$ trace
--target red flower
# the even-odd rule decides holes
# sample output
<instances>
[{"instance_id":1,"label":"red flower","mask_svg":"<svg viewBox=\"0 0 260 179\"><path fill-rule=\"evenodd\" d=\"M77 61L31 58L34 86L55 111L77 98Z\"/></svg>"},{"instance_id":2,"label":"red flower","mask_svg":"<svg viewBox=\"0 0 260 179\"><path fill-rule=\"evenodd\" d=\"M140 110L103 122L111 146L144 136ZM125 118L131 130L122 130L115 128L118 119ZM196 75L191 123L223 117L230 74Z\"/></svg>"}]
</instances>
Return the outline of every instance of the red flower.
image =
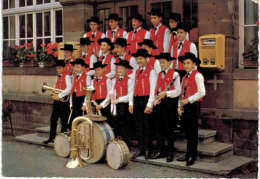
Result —
<instances>
[{"instance_id":1,"label":"red flower","mask_svg":"<svg viewBox=\"0 0 260 179\"><path fill-rule=\"evenodd\" d=\"M31 58L35 57L35 54L34 54L25 55L28 57Z\"/></svg>"},{"instance_id":2,"label":"red flower","mask_svg":"<svg viewBox=\"0 0 260 179\"><path fill-rule=\"evenodd\" d=\"M48 43L47 46L49 48L52 46L51 43Z\"/></svg>"},{"instance_id":3,"label":"red flower","mask_svg":"<svg viewBox=\"0 0 260 179\"><path fill-rule=\"evenodd\" d=\"M23 49L24 47L24 45L20 45L20 49Z\"/></svg>"},{"instance_id":4,"label":"red flower","mask_svg":"<svg viewBox=\"0 0 260 179\"><path fill-rule=\"evenodd\" d=\"M41 46L43 48L47 45L43 43L39 46Z\"/></svg>"},{"instance_id":5,"label":"red flower","mask_svg":"<svg viewBox=\"0 0 260 179\"><path fill-rule=\"evenodd\" d=\"M19 47L17 45L13 45L13 47L11 48L17 49Z\"/></svg>"},{"instance_id":6,"label":"red flower","mask_svg":"<svg viewBox=\"0 0 260 179\"><path fill-rule=\"evenodd\" d=\"M27 49L30 50L31 48L31 46L27 46Z\"/></svg>"},{"instance_id":7,"label":"red flower","mask_svg":"<svg viewBox=\"0 0 260 179\"><path fill-rule=\"evenodd\" d=\"M58 58L58 52L56 52L58 51L54 52L53 56L56 58L57 56Z\"/></svg>"},{"instance_id":8,"label":"red flower","mask_svg":"<svg viewBox=\"0 0 260 179\"><path fill-rule=\"evenodd\" d=\"M52 48L57 48L58 47L58 43L54 43L52 46Z\"/></svg>"},{"instance_id":9,"label":"red flower","mask_svg":"<svg viewBox=\"0 0 260 179\"><path fill-rule=\"evenodd\" d=\"M259 21L256 21L256 25L259 26Z\"/></svg>"},{"instance_id":10,"label":"red flower","mask_svg":"<svg viewBox=\"0 0 260 179\"><path fill-rule=\"evenodd\" d=\"M27 46L27 43L24 43L24 46Z\"/></svg>"}]
</instances>

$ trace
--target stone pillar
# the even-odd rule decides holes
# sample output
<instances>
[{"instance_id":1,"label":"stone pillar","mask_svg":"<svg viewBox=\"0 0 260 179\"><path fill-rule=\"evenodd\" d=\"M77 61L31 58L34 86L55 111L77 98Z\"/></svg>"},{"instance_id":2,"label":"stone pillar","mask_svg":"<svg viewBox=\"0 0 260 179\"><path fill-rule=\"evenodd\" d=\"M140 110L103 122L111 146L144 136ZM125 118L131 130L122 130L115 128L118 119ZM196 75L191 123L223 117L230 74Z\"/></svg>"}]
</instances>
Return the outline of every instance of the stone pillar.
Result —
<instances>
[{"instance_id":1,"label":"stone pillar","mask_svg":"<svg viewBox=\"0 0 260 179\"><path fill-rule=\"evenodd\" d=\"M83 0L60 0L60 4L61 3L63 7L64 25L64 41L79 41L79 38L84 34L85 30L85 23L88 18L92 16L93 16L94 10L93 5L90 4Z\"/></svg>"}]
</instances>

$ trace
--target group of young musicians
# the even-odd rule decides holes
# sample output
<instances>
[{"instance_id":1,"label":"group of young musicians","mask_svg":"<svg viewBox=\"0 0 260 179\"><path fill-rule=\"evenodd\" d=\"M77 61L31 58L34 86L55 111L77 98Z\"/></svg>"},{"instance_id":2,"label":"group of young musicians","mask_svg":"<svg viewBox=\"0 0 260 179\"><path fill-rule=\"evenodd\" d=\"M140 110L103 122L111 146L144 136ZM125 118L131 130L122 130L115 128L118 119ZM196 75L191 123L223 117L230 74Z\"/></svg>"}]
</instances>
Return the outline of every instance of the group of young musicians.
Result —
<instances>
[{"instance_id":1,"label":"group of young musicians","mask_svg":"<svg viewBox=\"0 0 260 179\"><path fill-rule=\"evenodd\" d=\"M167 162L172 162L174 158L173 154L175 137L173 130L180 115L187 138L187 152L185 156L177 159L179 161L186 161L186 165L192 165L195 161L197 156L198 136L198 118L201 100L205 96L204 77L197 71L200 61L197 57L197 50L195 44L190 41L187 27L185 23L180 22L180 14L172 13L169 19L169 28L162 24L162 13L157 9L152 9L149 13L153 27L148 31L142 27L144 20L139 13L131 17L133 31L127 32L119 27L120 17L116 14L112 14L108 17L110 29L105 33L98 31L100 22L97 17L92 17L87 21L91 29L80 40L80 46L82 54L81 58L74 59L72 54L75 49L69 44L65 44L63 49L66 58L64 61L60 60L56 63L57 77L56 88L64 91L58 95L53 95L54 102L51 123L50 137L45 143L53 142L56 134L57 120L61 118L62 132L71 129L71 125L74 118L82 115L82 112L87 110L85 86L93 86L95 90L91 98L96 102L96 109L101 111L102 115L107 117L107 121L114 130L116 136L122 138L131 148L134 153L134 158L143 155L147 159L155 159L165 157ZM66 103L58 101L66 95L70 95L70 101ZM70 122L67 126L70 110L71 110Z\"/></svg>"}]
</instances>

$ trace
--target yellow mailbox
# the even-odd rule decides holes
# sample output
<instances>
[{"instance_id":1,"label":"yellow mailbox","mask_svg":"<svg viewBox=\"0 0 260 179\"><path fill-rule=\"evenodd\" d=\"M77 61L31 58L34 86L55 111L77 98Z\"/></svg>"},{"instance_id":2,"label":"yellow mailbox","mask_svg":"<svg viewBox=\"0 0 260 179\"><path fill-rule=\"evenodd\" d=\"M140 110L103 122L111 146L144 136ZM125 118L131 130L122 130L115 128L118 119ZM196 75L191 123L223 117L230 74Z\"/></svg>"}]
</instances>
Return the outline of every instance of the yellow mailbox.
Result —
<instances>
[{"instance_id":1,"label":"yellow mailbox","mask_svg":"<svg viewBox=\"0 0 260 179\"><path fill-rule=\"evenodd\" d=\"M64 51L60 49L64 47L64 44L72 44L74 49L78 49L76 50L74 50L72 55L75 59L80 57L80 43L78 42L73 41L75 42L70 41L72 42L60 42L58 45L58 58L59 60L64 59Z\"/></svg>"},{"instance_id":2,"label":"yellow mailbox","mask_svg":"<svg viewBox=\"0 0 260 179\"><path fill-rule=\"evenodd\" d=\"M200 36L199 41L199 55L201 62L200 66L204 68L214 68L220 70L224 70L225 66L225 36L222 34L210 34L208 35Z\"/></svg>"}]
</instances>

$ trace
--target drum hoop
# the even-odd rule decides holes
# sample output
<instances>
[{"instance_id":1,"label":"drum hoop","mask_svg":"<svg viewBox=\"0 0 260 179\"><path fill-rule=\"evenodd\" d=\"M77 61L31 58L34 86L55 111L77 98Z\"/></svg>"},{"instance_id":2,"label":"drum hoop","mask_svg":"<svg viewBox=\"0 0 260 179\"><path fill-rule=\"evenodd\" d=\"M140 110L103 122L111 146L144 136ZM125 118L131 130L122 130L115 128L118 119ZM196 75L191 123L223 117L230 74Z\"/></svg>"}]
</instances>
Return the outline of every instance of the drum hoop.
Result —
<instances>
[{"instance_id":1,"label":"drum hoop","mask_svg":"<svg viewBox=\"0 0 260 179\"><path fill-rule=\"evenodd\" d=\"M112 136L110 134L109 130L106 125L104 125L105 122L101 123L96 123L99 128L103 131L103 135L105 140L105 147L107 145L112 138Z\"/></svg>"},{"instance_id":2,"label":"drum hoop","mask_svg":"<svg viewBox=\"0 0 260 179\"><path fill-rule=\"evenodd\" d=\"M123 154L121 147L117 141L115 140L111 141L108 145L109 146L111 144L115 144L115 145L120 147L118 147L120 151L120 163L118 168L112 166L111 163L111 162L108 158L108 149L106 153L106 158L108 166L111 168L116 170L122 167L122 158L123 160L122 152Z\"/></svg>"},{"instance_id":3,"label":"drum hoop","mask_svg":"<svg viewBox=\"0 0 260 179\"><path fill-rule=\"evenodd\" d=\"M58 133L60 134L57 134L54 140L54 150L57 155L61 157L66 157L68 156L63 156L58 154L57 151L58 151L56 146L55 143L56 139L57 141L56 137L61 136L66 138L64 139L67 139L70 146L68 147L71 147L70 141L71 143L70 136L67 135L63 133ZM70 153L69 151L68 157L70 154ZM70 151L70 149L68 150Z\"/></svg>"},{"instance_id":4,"label":"drum hoop","mask_svg":"<svg viewBox=\"0 0 260 179\"><path fill-rule=\"evenodd\" d=\"M124 153L124 164L127 164L129 160L130 156L130 154L129 156L130 152L129 149L126 143L122 140L118 140L118 143L120 143L120 147L121 145L122 149L124 151L123 155Z\"/></svg>"},{"instance_id":5,"label":"drum hoop","mask_svg":"<svg viewBox=\"0 0 260 179\"><path fill-rule=\"evenodd\" d=\"M115 136L113 130L110 125L106 122L102 123L104 124L105 127L106 125L108 132L109 130L110 138L110 139L108 143L112 140L114 140Z\"/></svg>"}]
</instances>

